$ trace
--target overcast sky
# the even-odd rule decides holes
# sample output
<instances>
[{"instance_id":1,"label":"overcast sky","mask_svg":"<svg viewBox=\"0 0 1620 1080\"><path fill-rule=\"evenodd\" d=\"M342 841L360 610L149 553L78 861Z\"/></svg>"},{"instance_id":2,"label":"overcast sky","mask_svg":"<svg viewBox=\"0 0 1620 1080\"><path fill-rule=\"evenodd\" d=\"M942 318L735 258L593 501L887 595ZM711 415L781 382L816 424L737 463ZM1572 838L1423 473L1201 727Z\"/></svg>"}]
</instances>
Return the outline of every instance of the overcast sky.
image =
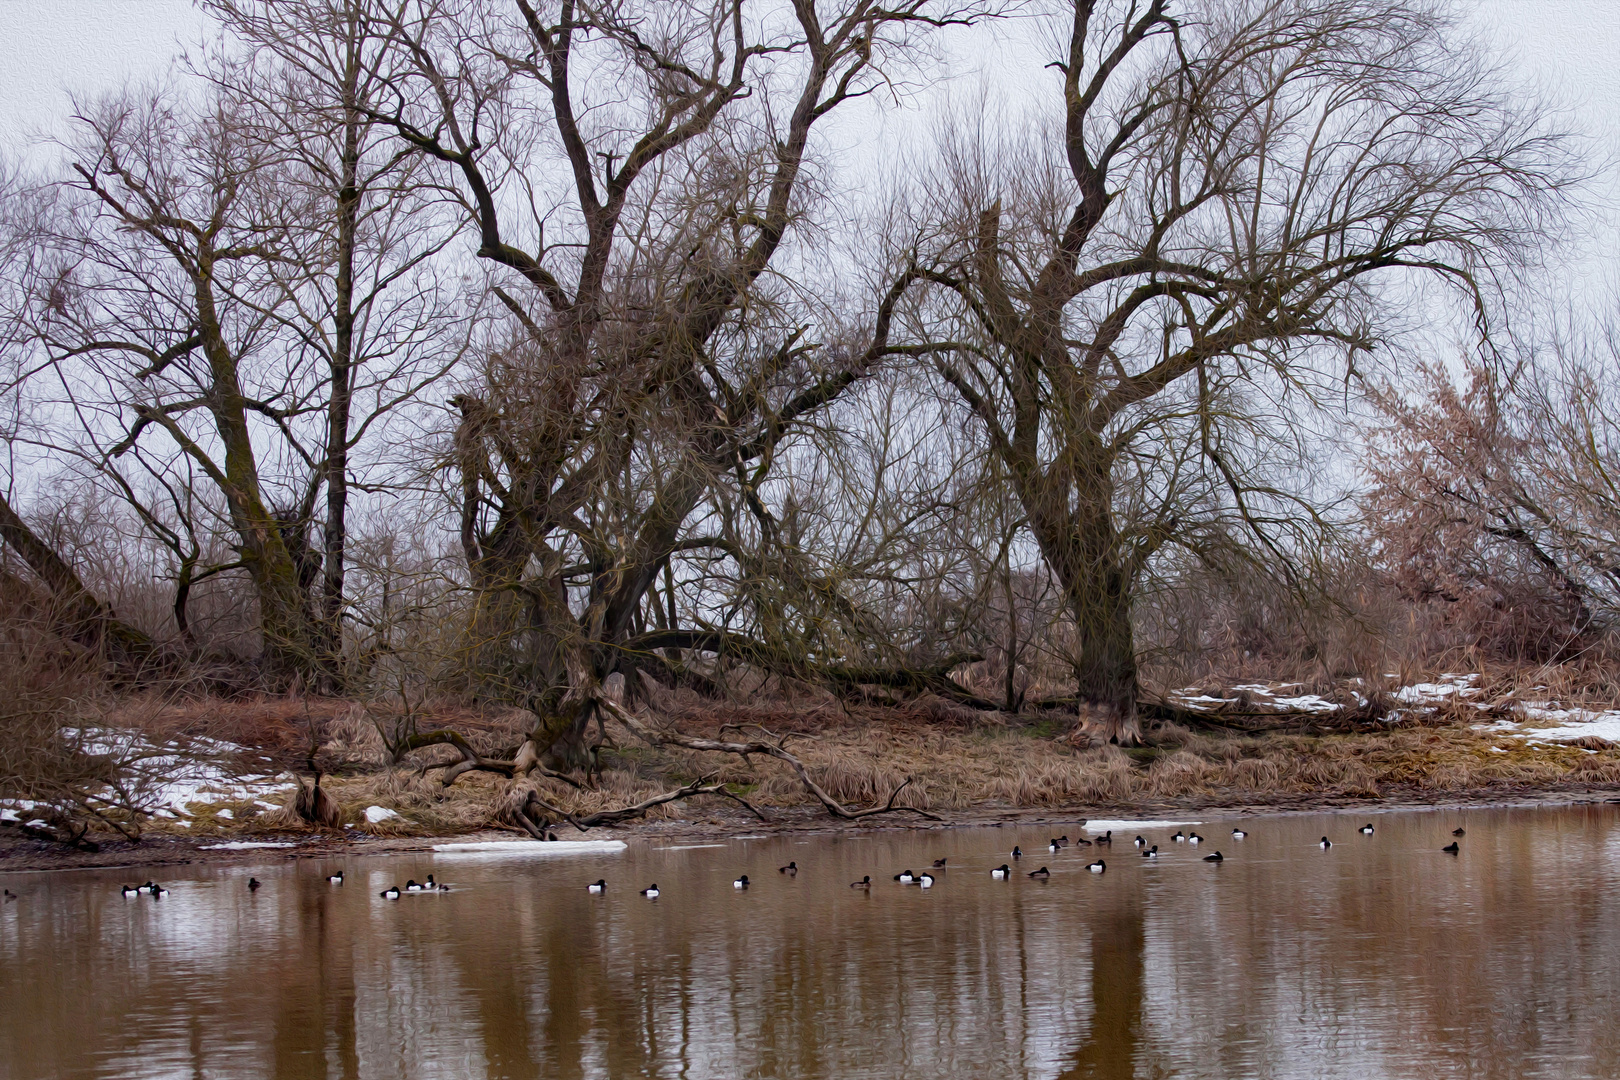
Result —
<instances>
[{"instance_id":1,"label":"overcast sky","mask_svg":"<svg viewBox=\"0 0 1620 1080\"><path fill-rule=\"evenodd\" d=\"M160 75L183 49L207 31L207 23L189 0L0 0L0 39L7 43L6 60L0 67L0 141L15 153L40 132L60 131L69 115L69 93L94 95L132 77ZM1611 155L1620 158L1620 4L1620 0L1462 0L1483 32L1531 82L1570 107L1577 125L1602 142ZM1040 75L1016 55L1020 32L1005 27L953 32L951 55L979 69L956 81L951 93L976 95L981 82L992 100L1001 91L1014 98L1036 86ZM875 145L889 148L928 137L928 118L940 104L924 95L898 116L891 112L880 124L886 130L874 140L871 130L846 131L834 138L849 152L869 155ZM1620 246L1620 183L1612 209L1605 214L1616 223L1592 236L1593 273L1613 282L1620 278L1620 263L1612 258Z\"/></svg>"}]
</instances>

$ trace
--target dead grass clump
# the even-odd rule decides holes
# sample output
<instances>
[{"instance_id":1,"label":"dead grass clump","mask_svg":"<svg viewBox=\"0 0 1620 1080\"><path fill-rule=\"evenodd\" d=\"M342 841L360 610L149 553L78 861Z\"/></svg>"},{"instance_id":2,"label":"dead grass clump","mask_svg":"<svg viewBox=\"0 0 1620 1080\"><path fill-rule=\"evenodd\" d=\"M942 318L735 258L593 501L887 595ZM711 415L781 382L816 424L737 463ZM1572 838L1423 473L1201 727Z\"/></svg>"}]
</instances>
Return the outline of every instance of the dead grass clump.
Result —
<instances>
[{"instance_id":1,"label":"dead grass clump","mask_svg":"<svg viewBox=\"0 0 1620 1080\"><path fill-rule=\"evenodd\" d=\"M1206 793L1209 789L1208 782L1217 771L1201 757L1185 750L1178 750L1155 761L1148 770L1146 780L1147 790L1155 796L1172 797Z\"/></svg>"}]
</instances>

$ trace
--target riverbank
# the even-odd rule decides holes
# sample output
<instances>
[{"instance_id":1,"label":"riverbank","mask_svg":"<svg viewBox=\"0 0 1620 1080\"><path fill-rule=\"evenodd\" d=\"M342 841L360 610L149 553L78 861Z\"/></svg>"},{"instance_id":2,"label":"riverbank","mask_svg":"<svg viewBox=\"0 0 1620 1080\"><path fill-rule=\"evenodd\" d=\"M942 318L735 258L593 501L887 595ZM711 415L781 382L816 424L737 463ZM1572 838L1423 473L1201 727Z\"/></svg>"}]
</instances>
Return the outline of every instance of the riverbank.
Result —
<instances>
[{"instance_id":1,"label":"riverbank","mask_svg":"<svg viewBox=\"0 0 1620 1080\"><path fill-rule=\"evenodd\" d=\"M301 734L297 726L211 708L209 735L181 754L142 751L151 774L143 789L154 808L134 840L97 832L94 851L66 847L13 828L0 828L0 870L244 861L421 851L451 839L528 837L511 808L531 790L557 836L707 840L759 833L910 828L1197 814L1277 813L1620 800L1620 745L1594 733L1613 726L1610 714L1494 701L1463 676L1404 689L1405 711L1347 720L1341 716L1357 706L1248 687L1233 695L1188 690L1181 703L1183 722L1150 724L1140 748L1100 744L1061 713L1012 715L976 712L935 700L901 706L727 706L680 700L664 702L658 719L704 739L782 739L825 795L852 810L895 805L896 810L846 822L826 811L790 764L773 758L650 746L628 729L607 725L596 777L510 779L495 772L473 772L442 782L462 754L448 745L425 748L400 765L391 762L375 725L360 722L329 702L323 726L324 790L337 805L339 828L312 829L292 809ZM724 784L740 801L706 793L653 807L642 817L580 833L567 820L636 804L698 782ZM473 724L463 717L461 727L478 753L508 759L523 730L522 716ZM1245 729L1264 708L1295 710L1263 730ZM145 729L157 749L184 715ZM269 732L246 746L219 740L224 732ZM28 809L0 807L12 826L26 824Z\"/></svg>"}]
</instances>

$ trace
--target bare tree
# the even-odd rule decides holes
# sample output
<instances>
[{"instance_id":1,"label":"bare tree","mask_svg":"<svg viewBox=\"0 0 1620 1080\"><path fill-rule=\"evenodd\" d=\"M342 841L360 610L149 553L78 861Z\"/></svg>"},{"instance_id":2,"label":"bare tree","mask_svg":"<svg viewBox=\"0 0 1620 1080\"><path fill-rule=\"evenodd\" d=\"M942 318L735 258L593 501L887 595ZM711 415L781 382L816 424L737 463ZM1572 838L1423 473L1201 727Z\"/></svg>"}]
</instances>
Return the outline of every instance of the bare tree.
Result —
<instances>
[{"instance_id":1,"label":"bare tree","mask_svg":"<svg viewBox=\"0 0 1620 1080\"><path fill-rule=\"evenodd\" d=\"M541 717L532 739L541 751L564 738L574 756L606 673L656 648L722 648L725 634L712 626L642 632L655 585L676 557L734 557L723 534L706 531L718 484L773 544L781 527L760 493L783 439L894 349L887 340L898 288L880 302L863 329L834 341L814 341L770 267L809 200L805 173L813 128L842 104L876 90L921 30L970 19L974 12L917 0L891 8L860 0L833 7L797 4L787 25L753 22L741 0L636 6L564 3L544 9L513 3L407 4L391 10L396 46L416 67L398 87L400 107L378 116L453 176L481 257L502 270L493 288L518 325L510 340L495 347L481 383L461 396L453 462L461 480L461 539L481 607L474 628L483 673ZM559 167L568 183L554 186L543 166Z\"/></svg>"},{"instance_id":2,"label":"bare tree","mask_svg":"<svg viewBox=\"0 0 1620 1080\"><path fill-rule=\"evenodd\" d=\"M1288 487L1269 464L1291 436L1290 419L1322 402L1397 331L1405 311L1400 289L1423 277L1453 286L1483 325L1497 273L1545 236L1549 208L1571 176L1563 144L1534 111L1509 100L1482 59L1452 30L1446 7L1417 0L1255 0L1234 4L1071 2L1054 26L1061 53L1047 65L1062 94L1052 137L1031 146L975 143L962 133L947 150L945 174L927 191L909 272L929 286L913 317L914 342L959 341L935 366L977 424L1065 597L1075 625L1074 680L1108 738L1134 739L1138 672L1130 609L1140 575L1166 543L1198 547L1242 535L1271 562L1286 564L1318 524L1308 487Z\"/></svg>"}]
</instances>

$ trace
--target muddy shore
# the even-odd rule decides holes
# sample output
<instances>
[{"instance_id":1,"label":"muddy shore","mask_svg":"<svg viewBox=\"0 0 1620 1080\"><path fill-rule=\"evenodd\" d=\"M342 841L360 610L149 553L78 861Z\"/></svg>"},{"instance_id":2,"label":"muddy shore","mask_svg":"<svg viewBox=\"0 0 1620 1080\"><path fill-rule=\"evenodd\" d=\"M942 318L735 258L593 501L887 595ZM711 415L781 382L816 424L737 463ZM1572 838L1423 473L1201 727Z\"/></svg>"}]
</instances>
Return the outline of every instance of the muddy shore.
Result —
<instances>
[{"instance_id":1,"label":"muddy shore","mask_svg":"<svg viewBox=\"0 0 1620 1080\"><path fill-rule=\"evenodd\" d=\"M1121 804L1025 809L991 806L941 813L939 822L899 814L851 822L839 821L812 807L773 808L764 822L736 808L716 806L700 816L631 822L579 832L567 827L558 830L559 839L607 839L662 841L728 840L732 837L789 834L847 834L885 831L1033 825L1080 826L1088 819L1153 818L1193 814L1223 817L1343 812L1370 813L1424 809L1473 809L1620 803L1620 785L1558 785L1547 787L1442 792L1415 790L1373 798L1335 795L1289 795L1262 802L1229 802L1216 798L1158 800ZM0 875L62 870L193 865L260 865L286 860L333 859L422 853L447 842L521 839L510 831L487 828L451 834L380 837L353 831L291 831L200 837L151 834L136 842L105 842L98 851L84 851L15 836L0 836ZM227 848L217 845L232 842L294 843L294 847Z\"/></svg>"}]
</instances>

